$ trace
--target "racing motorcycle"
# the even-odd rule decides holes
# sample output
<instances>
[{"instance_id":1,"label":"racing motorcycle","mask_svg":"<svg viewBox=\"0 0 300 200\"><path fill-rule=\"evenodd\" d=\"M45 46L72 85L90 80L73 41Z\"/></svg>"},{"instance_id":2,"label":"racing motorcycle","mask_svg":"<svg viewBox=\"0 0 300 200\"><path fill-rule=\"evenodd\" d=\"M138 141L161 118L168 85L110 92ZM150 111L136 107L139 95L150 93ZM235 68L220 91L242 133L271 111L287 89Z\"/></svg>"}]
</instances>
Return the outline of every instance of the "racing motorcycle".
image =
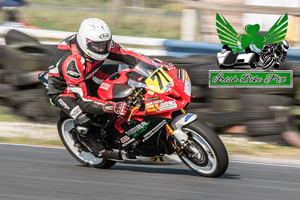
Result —
<instances>
[{"instance_id":1,"label":"racing motorcycle","mask_svg":"<svg viewBox=\"0 0 300 200\"><path fill-rule=\"evenodd\" d=\"M274 45L270 45L265 47L261 53L259 55L259 62L256 64L258 65L265 69L272 67L276 69L278 69L280 65L279 61L284 62L285 58L286 54L287 55L286 51L284 51L276 49L276 44Z\"/></svg>"},{"instance_id":2,"label":"racing motorcycle","mask_svg":"<svg viewBox=\"0 0 300 200\"><path fill-rule=\"evenodd\" d=\"M99 156L95 156L81 145L77 138L74 129L74 123L73 119L61 111L60 117L57 126L60 137L65 147L74 158L84 165L99 168L110 168L117 162L123 163L140 164L179 164L183 163L196 173L206 177L218 177L225 173L228 167L228 155L224 145L216 133L209 127L197 119L197 115L187 112L187 107L191 100L191 82L187 72L183 69L168 69L164 67L160 67L156 63L149 59L149 64L142 62L135 66L114 73L102 82L97 92L99 97L104 100L117 102L126 101L129 107L127 113L123 116L115 114L105 114L93 117L94 124L89 129L105 147L105 151Z\"/></svg>"}]
</instances>

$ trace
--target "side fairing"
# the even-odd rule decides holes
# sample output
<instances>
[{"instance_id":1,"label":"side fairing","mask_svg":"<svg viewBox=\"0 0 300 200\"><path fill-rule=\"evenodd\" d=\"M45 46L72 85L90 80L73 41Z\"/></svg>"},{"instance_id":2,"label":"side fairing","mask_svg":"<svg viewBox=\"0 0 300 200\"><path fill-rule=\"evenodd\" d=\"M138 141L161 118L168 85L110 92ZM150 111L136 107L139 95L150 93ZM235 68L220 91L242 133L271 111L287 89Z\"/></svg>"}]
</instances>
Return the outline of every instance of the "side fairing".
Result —
<instances>
[{"instance_id":1,"label":"side fairing","mask_svg":"<svg viewBox=\"0 0 300 200\"><path fill-rule=\"evenodd\" d=\"M132 144L136 143L140 144L134 149L144 155L151 156L158 154L156 153L155 148L158 144L158 138L167 121L167 119L158 117L144 117L142 121L133 123L127 127L123 133L120 133L120 143L121 145L126 151L132 148ZM125 123L123 126L124 127Z\"/></svg>"}]
</instances>

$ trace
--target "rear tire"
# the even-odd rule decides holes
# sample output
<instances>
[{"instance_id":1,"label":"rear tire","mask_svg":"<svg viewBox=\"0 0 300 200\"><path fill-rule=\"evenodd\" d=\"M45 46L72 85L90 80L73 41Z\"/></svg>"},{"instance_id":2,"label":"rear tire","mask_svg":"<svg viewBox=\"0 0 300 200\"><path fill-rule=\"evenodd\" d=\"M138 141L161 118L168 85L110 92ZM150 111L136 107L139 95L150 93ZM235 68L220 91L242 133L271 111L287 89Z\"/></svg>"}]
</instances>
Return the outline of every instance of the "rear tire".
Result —
<instances>
[{"instance_id":1,"label":"rear tire","mask_svg":"<svg viewBox=\"0 0 300 200\"><path fill-rule=\"evenodd\" d=\"M215 132L209 127L205 124L199 121L196 121L188 125L181 129L188 135L188 140L190 144L190 148L199 153L195 156L191 157L184 154L179 155L180 159L193 171L196 173L206 177L218 177L224 174L228 167L229 161L227 151L223 143Z\"/></svg>"},{"instance_id":2,"label":"rear tire","mask_svg":"<svg viewBox=\"0 0 300 200\"><path fill-rule=\"evenodd\" d=\"M66 115L67 114L61 114L61 117L57 125L58 131L62 142L66 148L69 153L78 161L82 164L89 167L100 168L106 169L110 168L115 165L116 162L96 157L92 154L88 152L83 152L85 151L79 152L78 150L75 146L74 148L74 142L72 134L71 135L70 130L74 128L74 120Z\"/></svg>"}]
</instances>

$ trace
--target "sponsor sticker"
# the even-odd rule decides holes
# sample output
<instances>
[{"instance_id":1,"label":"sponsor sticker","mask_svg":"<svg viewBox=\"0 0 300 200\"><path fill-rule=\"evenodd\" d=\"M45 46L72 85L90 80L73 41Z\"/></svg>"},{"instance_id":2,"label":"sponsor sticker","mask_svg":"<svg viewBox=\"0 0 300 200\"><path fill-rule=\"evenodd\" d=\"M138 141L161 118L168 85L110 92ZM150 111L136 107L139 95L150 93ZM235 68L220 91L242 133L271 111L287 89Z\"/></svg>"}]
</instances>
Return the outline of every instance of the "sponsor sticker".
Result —
<instances>
[{"instance_id":1,"label":"sponsor sticker","mask_svg":"<svg viewBox=\"0 0 300 200\"><path fill-rule=\"evenodd\" d=\"M68 110L71 108L61 99L59 99L57 100L64 109ZM77 106L76 105L76 107L77 107Z\"/></svg>"},{"instance_id":2,"label":"sponsor sticker","mask_svg":"<svg viewBox=\"0 0 300 200\"><path fill-rule=\"evenodd\" d=\"M145 142L147 140L153 135L161 128L166 124L166 120L164 120L161 122L151 130L142 137L144 137L142 141Z\"/></svg>"},{"instance_id":3,"label":"sponsor sticker","mask_svg":"<svg viewBox=\"0 0 300 200\"><path fill-rule=\"evenodd\" d=\"M153 162L165 162L165 160L164 156L157 156L155 157L150 157L149 159Z\"/></svg>"},{"instance_id":4,"label":"sponsor sticker","mask_svg":"<svg viewBox=\"0 0 300 200\"><path fill-rule=\"evenodd\" d=\"M160 97L153 97L151 98L145 100L147 101L151 101L160 99Z\"/></svg>"},{"instance_id":5,"label":"sponsor sticker","mask_svg":"<svg viewBox=\"0 0 300 200\"><path fill-rule=\"evenodd\" d=\"M185 75L185 79L189 81L190 81L190 79L188 73L186 71Z\"/></svg>"},{"instance_id":6,"label":"sponsor sticker","mask_svg":"<svg viewBox=\"0 0 300 200\"><path fill-rule=\"evenodd\" d=\"M147 130L149 122L144 122L144 121L142 122L129 130L124 133L128 135L128 136L133 135L133 137L137 137L138 135L146 130Z\"/></svg>"},{"instance_id":7,"label":"sponsor sticker","mask_svg":"<svg viewBox=\"0 0 300 200\"><path fill-rule=\"evenodd\" d=\"M148 93L148 94L153 95L154 95L154 92L149 90Z\"/></svg>"},{"instance_id":8,"label":"sponsor sticker","mask_svg":"<svg viewBox=\"0 0 300 200\"><path fill-rule=\"evenodd\" d=\"M151 102L146 103L146 106L151 105L158 104L164 102L163 98L162 100L151 101Z\"/></svg>"},{"instance_id":9,"label":"sponsor sticker","mask_svg":"<svg viewBox=\"0 0 300 200\"><path fill-rule=\"evenodd\" d=\"M63 108L67 110L71 109L70 108L60 97L58 100L58 101ZM76 109L77 107L77 106L75 107ZM71 111L72 112L74 109ZM80 106L78 106L78 107L79 107ZM75 118L74 117L74 119L75 119Z\"/></svg>"},{"instance_id":10,"label":"sponsor sticker","mask_svg":"<svg viewBox=\"0 0 300 200\"><path fill-rule=\"evenodd\" d=\"M133 138L122 144L123 148L124 147L133 142L134 140L135 142L135 138Z\"/></svg>"},{"instance_id":11,"label":"sponsor sticker","mask_svg":"<svg viewBox=\"0 0 300 200\"><path fill-rule=\"evenodd\" d=\"M170 101L164 102L160 104L160 109L158 110L162 111L166 110L175 109L177 108L177 103L176 105L175 99L174 101Z\"/></svg>"},{"instance_id":12,"label":"sponsor sticker","mask_svg":"<svg viewBox=\"0 0 300 200\"><path fill-rule=\"evenodd\" d=\"M159 105L157 104L153 104L155 105L150 105L146 106L147 112L153 112L159 110Z\"/></svg>"},{"instance_id":13,"label":"sponsor sticker","mask_svg":"<svg viewBox=\"0 0 300 200\"><path fill-rule=\"evenodd\" d=\"M130 139L130 137L129 137L126 135L120 139L122 143L124 143Z\"/></svg>"},{"instance_id":14,"label":"sponsor sticker","mask_svg":"<svg viewBox=\"0 0 300 200\"><path fill-rule=\"evenodd\" d=\"M102 83L100 87L101 89L108 90L111 86L111 85L106 83Z\"/></svg>"},{"instance_id":15,"label":"sponsor sticker","mask_svg":"<svg viewBox=\"0 0 300 200\"><path fill-rule=\"evenodd\" d=\"M102 39L107 39L111 36L110 35L109 33L104 33L100 35L99 38Z\"/></svg>"},{"instance_id":16,"label":"sponsor sticker","mask_svg":"<svg viewBox=\"0 0 300 200\"><path fill-rule=\"evenodd\" d=\"M195 114L188 114L185 118L184 122L185 121L186 122Z\"/></svg>"},{"instance_id":17,"label":"sponsor sticker","mask_svg":"<svg viewBox=\"0 0 300 200\"><path fill-rule=\"evenodd\" d=\"M172 84L174 83L170 82L164 87L163 91L164 89L164 92L166 92L174 85Z\"/></svg>"},{"instance_id":18,"label":"sponsor sticker","mask_svg":"<svg viewBox=\"0 0 300 200\"><path fill-rule=\"evenodd\" d=\"M185 80L184 92L188 95L191 96L191 82L189 80Z\"/></svg>"},{"instance_id":19,"label":"sponsor sticker","mask_svg":"<svg viewBox=\"0 0 300 200\"><path fill-rule=\"evenodd\" d=\"M178 78L180 81L181 77L181 70L179 68L178 73Z\"/></svg>"}]
</instances>

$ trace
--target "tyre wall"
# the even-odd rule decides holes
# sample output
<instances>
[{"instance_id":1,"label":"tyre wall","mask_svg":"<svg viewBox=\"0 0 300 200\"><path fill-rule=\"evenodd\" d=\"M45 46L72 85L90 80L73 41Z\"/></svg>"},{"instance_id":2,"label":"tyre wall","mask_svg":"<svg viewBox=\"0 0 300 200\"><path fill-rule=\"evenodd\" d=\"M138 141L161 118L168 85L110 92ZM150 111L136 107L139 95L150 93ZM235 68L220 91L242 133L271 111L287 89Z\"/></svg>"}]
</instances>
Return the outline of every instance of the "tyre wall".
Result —
<instances>
[{"instance_id":1,"label":"tyre wall","mask_svg":"<svg viewBox=\"0 0 300 200\"><path fill-rule=\"evenodd\" d=\"M300 126L300 62L286 62L281 64L280 69L285 70L293 70L294 76L294 87L281 89L279 88L267 88L261 89L249 88L208 88L208 71L216 69L216 55L201 55L192 55L182 58L170 56L157 56L157 58L166 62L171 62L178 68L183 68L187 70L192 82L192 92L195 97L188 107L188 111L197 114L199 118L221 133L233 127L242 127L246 128L245 134L262 141L271 141L280 144L286 144L297 145L300 137L298 133L298 126ZM40 121L56 121L59 111L56 107L50 105L46 90L38 81L37 76L41 71L47 71L49 61L57 45L43 45L38 41L24 34L13 31L6 36L7 45L0 46L0 51L1 55L0 62L0 100L1 104L9 107L18 115L31 120ZM173 44L169 45L170 50L175 48ZM108 60L109 63L115 63Z\"/></svg>"}]
</instances>

